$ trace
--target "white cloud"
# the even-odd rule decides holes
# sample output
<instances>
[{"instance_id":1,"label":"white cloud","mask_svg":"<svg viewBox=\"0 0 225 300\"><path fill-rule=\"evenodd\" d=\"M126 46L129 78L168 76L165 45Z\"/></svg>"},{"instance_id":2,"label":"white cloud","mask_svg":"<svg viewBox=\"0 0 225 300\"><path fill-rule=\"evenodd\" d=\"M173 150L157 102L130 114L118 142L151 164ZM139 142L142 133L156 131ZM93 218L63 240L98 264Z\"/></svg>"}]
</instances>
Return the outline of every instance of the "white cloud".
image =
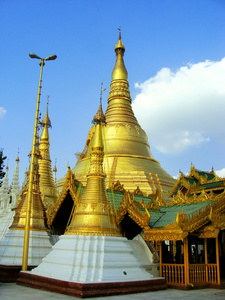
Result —
<instances>
[{"instance_id":1,"label":"white cloud","mask_svg":"<svg viewBox=\"0 0 225 300\"><path fill-rule=\"evenodd\" d=\"M216 175L217 175L222 178L225 178L225 168L222 169L217 171L215 171Z\"/></svg>"},{"instance_id":2,"label":"white cloud","mask_svg":"<svg viewBox=\"0 0 225 300\"><path fill-rule=\"evenodd\" d=\"M191 147L197 147L201 144L210 141L210 136L225 141L225 120L224 116L225 108L225 57L220 61L215 62L209 61L201 62L181 67L174 73L168 68L161 69L155 76L140 84L136 83L135 87L140 89L140 93L135 98L133 104L133 108L138 120L150 139L150 143L163 153L180 153Z\"/></svg>"},{"instance_id":3,"label":"white cloud","mask_svg":"<svg viewBox=\"0 0 225 300\"><path fill-rule=\"evenodd\" d=\"M2 118L6 112L6 110L2 107L0 107L0 118Z\"/></svg>"}]
</instances>

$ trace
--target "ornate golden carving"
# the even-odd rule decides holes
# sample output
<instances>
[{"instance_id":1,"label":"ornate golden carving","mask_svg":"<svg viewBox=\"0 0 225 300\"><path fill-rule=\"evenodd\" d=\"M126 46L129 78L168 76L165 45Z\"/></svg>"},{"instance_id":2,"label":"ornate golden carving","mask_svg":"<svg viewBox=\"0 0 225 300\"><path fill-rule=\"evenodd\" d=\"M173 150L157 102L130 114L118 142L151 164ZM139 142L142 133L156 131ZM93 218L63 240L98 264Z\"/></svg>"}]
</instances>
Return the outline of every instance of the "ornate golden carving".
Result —
<instances>
[{"instance_id":1,"label":"ornate golden carving","mask_svg":"<svg viewBox=\"0 0 225 300\"><path fill-rule=\"evenodd\" d=\"M220 230L224 230L225 228L225 215L224 211L222 214L222 212L224 209L224 204L221 203L221 208L219 209L217 208L216 210L216 206L213 210L213 207L211 207L209 219L212 221L214 227L220 229Z\"/></svg>"},{"instance_id":2,"label":"ornate golden carving","mask_svg":"<svg viewBox=\"0 0 225 300\"><path fill-rule=\"evenodd\" d=\"M123 218L126 214L128 210L127 201L127 197L125 192L124 195L122 197L122 201L121 201L119 206L116 212L116 216L117 224L119 224L122 220Z\"/></svg>"},{"instance_id":3,"label":"ornate golden carving","mask_svg":"<svg viewBox=\"0 0 225 300\"><path fill-rule=\"evenodd\" d=\"M155 189L155 193L151 194L148 195L148 197L152 199L148 204L147 207L147 209L152 209L159 210L161 206L162 207L166 205L166 203L163 197L162 196L162 190L158 189Z\"/></svg>"},{"instance_id":4,"label":"ornate golden carving","mask_svg":"<svg viewBox=\"0 0 225 300\"><path fill-rule=\"evenodd\" d=\"M201 238L215 238L217 237L219 233L219 229L214 228L214 226L206 226L196 232L198 233L198 237Z\"/></svg>"},{"instance_id":5,"label":"ornate golden carving","mask_svg":"<svg viewBox=\"0 0 225 300\"><path fill-rule=\"evenodd\" d=\"M150 216L148 212L148 211L143 212L138 209L135 204L134 198L134 194L130 195L129 191L127 194L128 202L127 200L128 208L128 213L132 220L136 222L141 228L144 228L148 226L150 220Z\"/></svg>"},{"instance_id":6,"label":"ornate golden carving","mask_svg":"<svg viewBox=\"0 0 225 300\"><path fill-rule=\"evenodd\" d=\"M182 229L187 231L190 232L190 233L195 231L205 225L209 221L209 217L210 209L211 205L207 205L207 206L191 214L187 215L182 212L177 218L177 222Z\"/></svg>"},{"instance_id":7,"label":"ornate golden carving","mask_svg":"<svg viewBox=\"0 0 225 300\"><path fill-rule=\"evenodd\" d=\"M205 202L219 199L221 194L217 195L212 192L208 193L204 190L201 191L201 194L197 195L194 193L193 195L189 196L188 196L185 194L184 194L179 190L176 195L173 196L173 200L167 204L167 206L171 206L185 204L197 203L201 202Z\"/></svg>"},{"instance_id":8,"label":"ornate golden carving","mask_svg":"<svg viewBox=\"0 0 225 300\"><path fill-rule=\"evenodd\" d=\"M117 180L116 183L112 183L112 184L110 188L111 189L114 191L123 192L125 191L124 187L125 186L121 184L119 180Z\"/></svg>"},{"instance_id":9,"label":"ornate golden carving","mask_svg":"<svg viewBox=\"0 0 225 300\"><path fill-rule=\"evenodd\" d=\"M144 230L145 239L149 241L154 241L158 242L160 241L171 240L169 241L183 240L186 236L187 238L188 232L183 230L182 230L176 222L174 222L168 225L163 228L155 228L151 229L146 227Z\"/></svg>"},{"instance_id":10,"label":"ornate golden carving","mask_svg":"<svg viewBox=\"0 0 225 300\"><path fill-rule=\"evenodd\" d=\"M133 191L134 195L144 196L143 195L143 193L140 189L138 185L137 187L134 191L134 193Z\"/></svg>"},{"instance_id":11,"label":"ornate golden carving","mask_svg":"<svg viewBox=\"0 0 225 300\"><path fill-rule=\"evenodd\" d=\"M71 197L76 205L77 202L79 197L79 193L77 188L76 187L76 186L80 186L82 184L73 177L75 177L72 172L69 166L68 169L66 176L66 180L64 184L63 188L55 204L53 204L48 208L46 213L47 217L47 223L49 227L52 224L55 217L59 209L62 204L68 193L69 192Z\"/></svg>"}]
</instances>

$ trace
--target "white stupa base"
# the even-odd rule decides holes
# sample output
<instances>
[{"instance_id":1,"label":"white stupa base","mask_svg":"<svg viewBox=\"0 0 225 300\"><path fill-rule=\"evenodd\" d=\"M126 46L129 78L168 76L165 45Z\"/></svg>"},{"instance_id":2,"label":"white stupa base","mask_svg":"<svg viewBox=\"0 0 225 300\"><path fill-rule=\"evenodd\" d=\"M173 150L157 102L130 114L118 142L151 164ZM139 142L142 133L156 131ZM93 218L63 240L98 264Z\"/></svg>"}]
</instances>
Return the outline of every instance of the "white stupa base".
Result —
<instances>
[{"instance_id":1,"label":"white stupa base","mask_svg":"<svg viewBox=\"0 0 225 300\"><path fill-rule=\"evenodd\" d=\"M2 241L5 236L6 232L10 229L8 229L11 225L13 221L13 216L14 218L15 211L13 211L9 208L7 209L5 209L4 212L0 213L0 242Z\"/></svg>"},{"instance_id":2,"label":"white stupa base","mask_svg":"<svg viewBox=\"0 0 225 300\"><path fill-rule=\"evenodd\" d=\"M152 275L146 271L144 265L150 262L143 251L141 261L140 259L141 255L135 255L135 244L139 244L139 241L129 241L125 238L120 237L69 235L62 235L57 243L53 246L53 250L44 258L39 266L31 271L32 274L58 279L75 282L87 283L100 282L115 282L122 281L141 280L152 279Z\"/></svg>"},{"instance_id":3,"label":"white stupa base","mask_svg":"<svg viewBox=\"0 0 225 300\"><path fill-rule=\"evenodd\" d=\"M13 265L17 265L21 266L22 264L23 251L24 239L24 230L8 230L5 235L4 239L0 243L0 265L5 265L9 266ZM44 257L51 251L52 247L48 233L45 231L35 231L31 230L30 233L29 241L28 264L30 266L36 266L41 263L42 258Z\"/></svg>"},{"instance_id":4,"label":"white stupa base","mask_svg":"<svg viewBox=\"0 0 225 300\"><path fill-rule=\"evenodd\" d=\"M62 235L56 244L52 247L52 251L44 258L39 266L29 271L20 273L17 283L28 286L57 292L79 297L92 297L102 295L109 295L131 293L141 292L166 288L165 278L153 278L153 275L146 271L151 262L149 257L139 241L135 240L130 241L125 238L119 237L90 236L74 235Z\"/></svg>"}]
</instances>

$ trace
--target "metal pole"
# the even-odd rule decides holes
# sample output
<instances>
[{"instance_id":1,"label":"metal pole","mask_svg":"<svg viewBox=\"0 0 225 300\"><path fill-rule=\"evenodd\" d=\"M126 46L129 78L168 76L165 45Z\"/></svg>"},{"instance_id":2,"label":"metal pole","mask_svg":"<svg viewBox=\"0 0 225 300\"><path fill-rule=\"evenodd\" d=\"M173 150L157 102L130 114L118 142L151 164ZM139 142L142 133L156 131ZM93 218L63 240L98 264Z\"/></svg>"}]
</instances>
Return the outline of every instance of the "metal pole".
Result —
<instances>
[{"instance_id":1,"label":"metal pole","mask_svg":"<svg viewBox=\"0 0 225 300\"><path fill-rule=\"evenodd\" d=\"M40 102L41 88L42 76L43 66L45 65L44 60L45 59L41 58L40 66L41 66L39 83L37 99L36 110L35 120L33 137L33 141L31 154L30 173L29 181L28 194L28 199L26 216L26 220L24 238L23 258L22 263L22 271L26 271L27 269L28 256L29 242L30 221L31 206L32 198L33 181L34 171L35 154L36 142L37 129L38 125L39 107Z\"/></svg>"}]
</instances>

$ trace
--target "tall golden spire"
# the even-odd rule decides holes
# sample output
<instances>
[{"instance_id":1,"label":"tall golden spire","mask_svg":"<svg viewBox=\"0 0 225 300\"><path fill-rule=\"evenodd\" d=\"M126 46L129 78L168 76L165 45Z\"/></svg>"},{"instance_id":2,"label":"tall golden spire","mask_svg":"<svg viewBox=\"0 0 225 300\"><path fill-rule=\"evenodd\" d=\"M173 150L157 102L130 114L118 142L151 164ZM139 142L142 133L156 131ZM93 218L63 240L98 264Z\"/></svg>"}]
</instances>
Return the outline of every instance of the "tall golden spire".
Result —
<instances>
[{"instance_id":1,"label":"tall golden spire","mask_svg":"<svg viewBox=\"0 0 225 300\"><path fill-rule=\"evenodd\" d=\"M57 192L53 177L51 165L50 154L50 150L49 133L48 128L51 127L51 122L48 114L48 110L49 96L47 96L47 106L45 115L43 119L40 123L43 128L40 140L39 151L40 149L40 157L38 161L39 165L40 183L40 190L43 196L43 200L45 207L47 207L53 203L51 202L55 202L57 198Z\"/></svg>"},{"instance_id":2,"label":"tall golden spire","mask_svg":"<svg viewBox=\"0 0 225 300\"><path fill-rule=\"evenodd\" d=\"M118 42L115 47L116 57L117 55L115 66L112 72L112 78L108 100L108 106L105 114L107 126L107 131L109 127L116 126L117 130L117 134L115 136L115 132L111 135L106 134L106 138L107 148L108 154L114 153L123 154L138 155L150 158L153 158L150 152L150 148L148 142L146 134L140 126L133 112L131 104L132 100L130 95L127 71L124 64L123 57L125 50L124 46L121 39L121 31L119 31L119 38Z\"/></svg>"},{"instance_id":3,"label":"tall golden spire","mask_svg":"<svg viewBox=\"0 0 225 300\"><path fill-rule=\"evenodd\" d=\"M87 184L84 191L77 204L72 219L71 223L65 234L86 235L111 236L121 236L116 223L116 218L114 210L109 200L106 192L105 179L106 176L103 171L103 158L104 154L103 149L102 133L103 115L97 113L94 118L95 130L92 148L89 172L87 175Z\"/></svg>"},{"instance_id":4,"label":"tall golden spire","mask_svg":"<svg viewBox=\"0 0 225 300\"><path fill-rule=\"evenodd\" d=\"M168 199L167 193L174 184L174 180L160 165L158 161L154 159L151 153L147 136L145 132L139 124L132 109L131 102L132 102L129 89L128 76L123 57L125 52L125 48L122 42L121 33L119 31L119 38L115 47L116 59L115 66L112 72L112 79L109 92L107 109L105 113L104 140L104 148L105 152L104 159L104 170L107 176L106 181L108 187L118 180L123 184L125 189L133 191L139 186L142 192L147 195L154 192L154 185L159 185L155 178L153 184L149 181L149 173L151 173L154 179L157 173L163 192L163 198ZM76 165L72 171L79 176L82 183L86 186L86 176L85 171L90 162L89 150L85 149L91 147L91 139L93 128L91 128L89 132L85 148ZM63 185L65 177L61 180L59 179L57 183L59 190Z\"/></svg>"}]
</instances>

